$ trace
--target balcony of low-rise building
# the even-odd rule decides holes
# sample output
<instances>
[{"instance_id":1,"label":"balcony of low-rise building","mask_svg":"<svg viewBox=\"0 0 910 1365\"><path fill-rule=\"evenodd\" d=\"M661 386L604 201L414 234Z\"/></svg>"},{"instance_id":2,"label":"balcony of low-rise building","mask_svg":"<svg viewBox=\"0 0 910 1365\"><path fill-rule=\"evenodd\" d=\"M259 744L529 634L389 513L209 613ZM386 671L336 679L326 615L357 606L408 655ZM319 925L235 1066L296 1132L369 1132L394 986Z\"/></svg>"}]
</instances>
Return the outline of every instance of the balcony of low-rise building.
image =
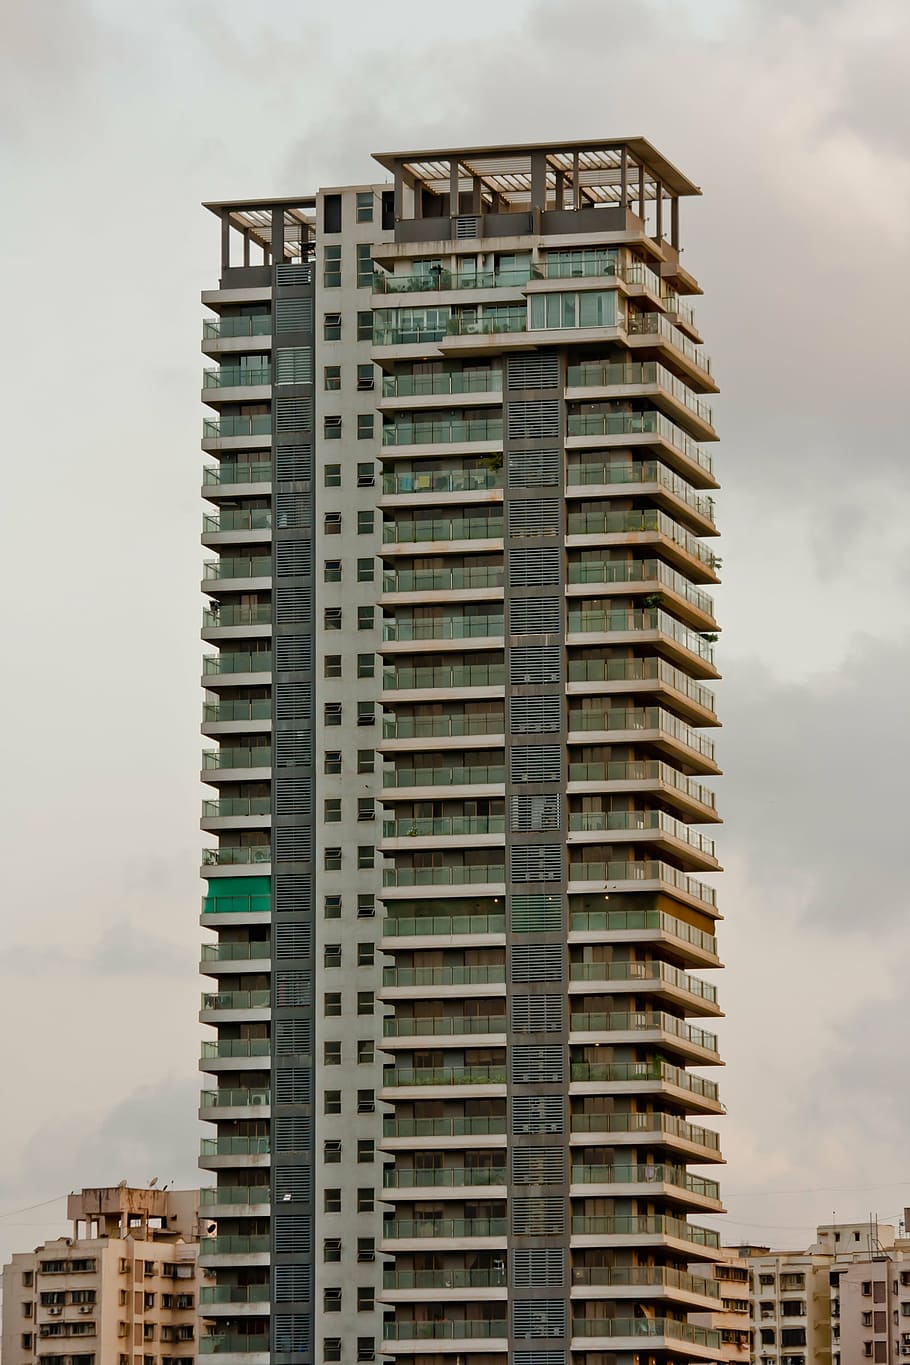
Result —
<instances>
[{"instance_id":1,"label":"balcony of low-rise building","mask_svg":"<svg viewBox=\"0 0 910 1365\"><path fill-rule=\"evenodd\" d=\"M616 652L600 646L573 647L569 654L566 691L570 699L583 695L597 695L655 693L662 700L666 700L692 724L718 726L714 693L682 668L652 654L633 656L627 651L626 657L616 657Z\"/></svg>"}]
</instances>

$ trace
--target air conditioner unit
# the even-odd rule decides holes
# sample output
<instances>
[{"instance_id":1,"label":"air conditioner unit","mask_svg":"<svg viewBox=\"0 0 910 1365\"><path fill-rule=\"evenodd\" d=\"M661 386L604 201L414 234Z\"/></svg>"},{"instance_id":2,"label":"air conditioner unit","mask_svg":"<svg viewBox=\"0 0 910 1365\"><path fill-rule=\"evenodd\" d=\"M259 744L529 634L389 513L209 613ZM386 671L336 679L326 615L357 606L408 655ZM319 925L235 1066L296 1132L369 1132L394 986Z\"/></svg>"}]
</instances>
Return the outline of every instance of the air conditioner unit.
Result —
<instances>
[{"instance_id":1,"label":"air conditioner unit","mask_svg":"<svg viewBox=\"0 0 910 1365\"><path fill-rule=\"evenodd\" d=\"M48 1311L50 1315L55 1316L59 1316L62 1312L62 1308L58 1306L51 1306Z\"/></svg>"},{"instance_id":2,"label":"air conditioner unit","mask_svg":"<svg viewBox=\"0 0 910 1365\"><path fill-rule=\"evenodd\" d=\"M250 1098L251 1105L263 1105L268 1104L269 1101L267 1096L259 1094L252 1094Z\"/></svg>"},{"instance_id":3,"label":"air conditioner unit","mask_svg":"<svg viewBox=\"0 0 910 1365\"><path fill-rule=\"evenodd\" d=\"M91 1305L87 1305L80 1307L79 1312L84 1315L89 1314L93 1311Z\"/></svg>"}]
</instances>

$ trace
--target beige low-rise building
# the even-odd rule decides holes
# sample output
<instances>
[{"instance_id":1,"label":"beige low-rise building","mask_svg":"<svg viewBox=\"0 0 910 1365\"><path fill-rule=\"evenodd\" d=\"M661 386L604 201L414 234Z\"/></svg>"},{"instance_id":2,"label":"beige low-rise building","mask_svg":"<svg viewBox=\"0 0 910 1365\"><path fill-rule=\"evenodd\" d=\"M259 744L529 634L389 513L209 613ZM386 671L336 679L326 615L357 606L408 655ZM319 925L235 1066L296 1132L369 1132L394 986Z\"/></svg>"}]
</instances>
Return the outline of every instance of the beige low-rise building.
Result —
<instances>
[{"instance_id":1,"label":"beige low-rise building","mask_svg":"<svg viewBox=\"0 0 910 1365\"><path fill-rule=\"evenodd\" d=\"M178 1365L195 1360L198 1348L198 1318L202 1272L198 1266L198 1191L176 1191L127 1187L125 1182L117 1187L85 1189L69 1196L67 1212L73 1235L51 1240L29 1252L15 1254L3 1270L2 1365Z\"/></svg>"}]
</instances>

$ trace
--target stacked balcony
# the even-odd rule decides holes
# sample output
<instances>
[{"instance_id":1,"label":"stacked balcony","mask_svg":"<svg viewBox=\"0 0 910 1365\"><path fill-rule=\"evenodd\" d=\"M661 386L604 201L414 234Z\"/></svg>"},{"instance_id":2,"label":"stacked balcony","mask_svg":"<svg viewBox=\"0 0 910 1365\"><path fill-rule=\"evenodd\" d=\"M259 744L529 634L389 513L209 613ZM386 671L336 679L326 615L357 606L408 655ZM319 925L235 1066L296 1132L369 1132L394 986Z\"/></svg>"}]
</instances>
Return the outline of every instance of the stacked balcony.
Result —
<instances>
[{"instance_id":1,"label":"stacked balcony","mask_svg":"<svg viewBox=\"0 0 910 1365\"><path fill-rule=\"evenodd\" d=\"M719 1237L697 1219L722 1209L716 1181L693 1170L722 1160L711 1120L724 1111L707 1069L721 1064L710 1022L720 1014L714 989L698 972L718 966L712 873L719 869L712 838L699 827L717 822L712 780L719 772L713 745L716 623L709 589L717 580L712 463L702 444L716 436L706 396L715 389L690 308L640 244L498 254L486 240L446 257L420 260L418 244L376 280L377 358L383 366L384 660L384 988L386 1204L386 1354L427 1365L446 1359L503 1365L521 1350L570 1350L573 1365L720 1360L719 1337L687 1319L718 1305L714 1286L690 1267L715 1260ZM521 541L509 510L509 480L516 468L508 398L512 360L532 346L558 359L560 428L555 465L540 440L521 455L544 491L521 502ZM558 629L517 629L516 601L531 622L531 597L511 595L519 547L557 549L560 587L539 586L541 600L560 594ZM515 754L534 730L553 734L531 753L540 770L523 772ZM533 508L553 501L559 529L536 528ZM516 848L527 831L547 837L527 845L519 874Z\"/></svg>"},{"instance_id":2,"label":"stacked balcony","mask_svg":"<svg viewBox=\"0 0 910 1365\"><path fill-rule=\"evenodd\" d=\"M270 306L266 289L259 299L239 305L218 299L219 314L204 323L203 349L213 364L204 371L202 398L212 411L203 424L203 447L209 458L203 473L204 608L202 621L204 702L202 779L207 787L200 824L210 839L202 854L202 875L209 882L200 923L215 934L203 944L201 970L211 980L202 996L200 1019L214 1031L203 1044L200 1068L207 1075L198 1111L215 1133L203 1139L200 1166L211 1172L215 1185L202 1191L202 1264L217 1272L217 1288L206 1291L205 1314L214 1324L203 1348L231 1365L264 1365L269 1353L270 1200L271 832L272 515Z\"/></svg>"}]
</instances>

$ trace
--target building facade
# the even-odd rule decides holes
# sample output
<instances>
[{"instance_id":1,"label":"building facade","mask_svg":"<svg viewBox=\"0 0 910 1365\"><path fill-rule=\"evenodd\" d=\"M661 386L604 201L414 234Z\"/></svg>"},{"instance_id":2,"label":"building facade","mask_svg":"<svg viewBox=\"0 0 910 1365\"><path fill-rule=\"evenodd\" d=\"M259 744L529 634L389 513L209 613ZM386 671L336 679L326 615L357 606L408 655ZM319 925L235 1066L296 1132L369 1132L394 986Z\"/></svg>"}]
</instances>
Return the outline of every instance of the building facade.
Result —
<instances>
[{"instance_id":1,"label":"building facade","mask_svg":"<svg viewBox=\"0 0 910 1365\"><path fill-rule=\"evenodd\" d=\"M204 971L216 978L201 1015L218 1033L204 1048L203 1117L218 1124L201 1161L216 1177L202 1262L217 1274L219 1320L210 1349L234 1364L371 1360L377 1352L426 1364L622 1364L722 1359L719 1333L690 1319L722 1307L710 1270L719 1237L689 1216L721 1209L716 1181L688 1169L719 1161L717 1085L700 1072L720 1062L714 1035L696 1022L719 1014L715 988L696 973L718 966L713 841L696 827L715 822L714 611L713 378L691 306L700 286L681 262L680 201L698 189L644 140L383 154L387 183L321 191L305 200L210 204L222 223L221 280L206 302L205 477L205 636L217 649L204 663L207 798L202 822L218 843L205 852Z\"/></svg>"},{"instance_id":2,"label":"building facade","mask_svg":"<svg viewBox=\"0 0 910 1365\"><path fill-rule=\"evenodd\" d=\"M5 1365L187 1365L197 1359L198 1327L204 1276L198 1265L197 1192L129 1188L124 1185L114 1188L86 1189L68 1198L68 1216L72 1223L72 1236L52 1240L29 1252L14 1255L3 1271L2 1359Z\"/></svg>"}]
</instances>

